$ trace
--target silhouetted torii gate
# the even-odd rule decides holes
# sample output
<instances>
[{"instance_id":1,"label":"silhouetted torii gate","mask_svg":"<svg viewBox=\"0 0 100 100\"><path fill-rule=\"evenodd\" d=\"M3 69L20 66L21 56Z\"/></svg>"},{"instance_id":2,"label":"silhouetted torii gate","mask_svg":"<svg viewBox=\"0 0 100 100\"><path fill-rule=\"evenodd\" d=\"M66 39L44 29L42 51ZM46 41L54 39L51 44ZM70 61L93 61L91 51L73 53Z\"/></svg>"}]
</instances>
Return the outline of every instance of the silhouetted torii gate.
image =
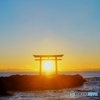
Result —
<instances>
[{"instance_id":1,"label":"silhouetted torii gate","mask_svg":"<svg viewBox=\"0 0 100 100\"><path fill-rule=\"evenodd\" d=\"M42 75L42 60L55 60L56 73L57 76L58 72L57 65L57 60L61 60L63 59L58 59L58 57L62 57L64 55L62 54L58 55L32 55L37 58L39 58L34 60L39 61L40 61L40 75ZM54 59L49 59L50 57L54 57ZM46 59L41 59L43 58L48 58Z\"/></svg>"}]
</instances>

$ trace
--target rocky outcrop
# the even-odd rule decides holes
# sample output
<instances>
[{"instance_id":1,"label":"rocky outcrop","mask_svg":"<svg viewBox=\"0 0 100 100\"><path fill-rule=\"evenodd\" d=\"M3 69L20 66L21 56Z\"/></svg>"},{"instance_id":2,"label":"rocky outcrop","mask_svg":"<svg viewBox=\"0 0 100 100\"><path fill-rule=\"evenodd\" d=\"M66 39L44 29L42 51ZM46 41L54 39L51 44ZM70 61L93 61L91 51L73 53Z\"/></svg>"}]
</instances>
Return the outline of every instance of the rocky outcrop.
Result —
<instances>
[{"instance_id":1,"label":"rocky outcrop","mask_svg":"<svg viewBox=\"0 0 100 100\"><path fill-rule=\"evenodd\" d=\"M48 76L42 75L44 76L34 75L14 75L7 77L0 77L0 94L5 94L5 96L7 92L5 91L25 91L40 90L53 90L58 89L71 88L75 87L82 86L85 81L86 81L82 76L77 74L78 75L58 75Z\"/></svg>"}]
</instances>

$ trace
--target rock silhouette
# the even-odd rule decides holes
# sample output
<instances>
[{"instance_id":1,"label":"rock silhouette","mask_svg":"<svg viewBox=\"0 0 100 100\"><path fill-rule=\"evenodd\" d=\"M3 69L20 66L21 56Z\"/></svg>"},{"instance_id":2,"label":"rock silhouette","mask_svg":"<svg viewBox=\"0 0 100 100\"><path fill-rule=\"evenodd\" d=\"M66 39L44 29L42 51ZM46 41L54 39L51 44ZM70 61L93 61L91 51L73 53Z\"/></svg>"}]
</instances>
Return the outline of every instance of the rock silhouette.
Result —
<instances>
[{"instance_id":1,"label":"rock silhouette","mask_svg":"<svg viewBox=\"0 0 100 100\"><path fill-rule=\"evenodd\" d=\"M5 91L26 91L41 90L54 90L58 89L71 88L75 87L82 86L85 81L86 81L81 75L77 74L78 75L59 75L49 76L41 75L43 76L35 75L14 75L7 77L0 77L0 95L4 95L5 93L5 96L7 92Z\"/></svg>"}]
</instances>

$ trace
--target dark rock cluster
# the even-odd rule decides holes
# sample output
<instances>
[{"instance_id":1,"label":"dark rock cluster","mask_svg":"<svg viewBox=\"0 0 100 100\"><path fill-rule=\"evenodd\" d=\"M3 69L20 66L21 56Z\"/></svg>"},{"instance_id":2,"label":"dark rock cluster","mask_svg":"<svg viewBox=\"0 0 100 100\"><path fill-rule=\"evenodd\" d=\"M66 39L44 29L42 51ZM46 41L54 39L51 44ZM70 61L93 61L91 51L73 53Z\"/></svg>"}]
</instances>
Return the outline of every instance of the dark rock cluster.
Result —
<instances>
[{"instance_id":1,"label":"dark rock cluster","mask_svg":"<svg viewBox=\"0 0 100 100\"><path fill-rule=\"evenodd\" d=\"M86 81L82 76L77 74L78 75L57 75L49 76L41 75L43 76L35 75L14 75L7 77L0 77L0 95L6 95L8 94L7 91L26 91L41 90L52 90L61 89L68 88L72 88L80 86L82 86L85 81Z\"/></svg>"}]
</instances>

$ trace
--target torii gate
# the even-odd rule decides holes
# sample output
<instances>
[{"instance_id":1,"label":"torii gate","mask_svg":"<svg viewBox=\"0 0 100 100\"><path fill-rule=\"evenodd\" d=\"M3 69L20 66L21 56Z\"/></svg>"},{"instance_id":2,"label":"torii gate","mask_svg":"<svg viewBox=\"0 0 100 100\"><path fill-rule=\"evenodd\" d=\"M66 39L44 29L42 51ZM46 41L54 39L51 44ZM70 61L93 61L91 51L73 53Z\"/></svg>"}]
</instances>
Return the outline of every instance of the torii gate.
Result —
<instances>
[{"instance_id":1,"label":"torii gate","mask_svg":"<svg viewBox=\"0 0 100 100\"><path fill-rule=\"evenodd\" d=\"M55 60L55 64L56 72L56 76L58 73L58 68L57 70L58 65L57 64L57 60L61 60L63 59L58 59L58 57L62 57L64 55L62 54L58 55L32 55L37 58L39 58L34 60L39 61L40 61L40 75L42 75L42 60ZM54 59L49 59L50 57L54 57ZM43 59L43 58L47 58L48 59Z\"/></svg>"}]
</instances>

